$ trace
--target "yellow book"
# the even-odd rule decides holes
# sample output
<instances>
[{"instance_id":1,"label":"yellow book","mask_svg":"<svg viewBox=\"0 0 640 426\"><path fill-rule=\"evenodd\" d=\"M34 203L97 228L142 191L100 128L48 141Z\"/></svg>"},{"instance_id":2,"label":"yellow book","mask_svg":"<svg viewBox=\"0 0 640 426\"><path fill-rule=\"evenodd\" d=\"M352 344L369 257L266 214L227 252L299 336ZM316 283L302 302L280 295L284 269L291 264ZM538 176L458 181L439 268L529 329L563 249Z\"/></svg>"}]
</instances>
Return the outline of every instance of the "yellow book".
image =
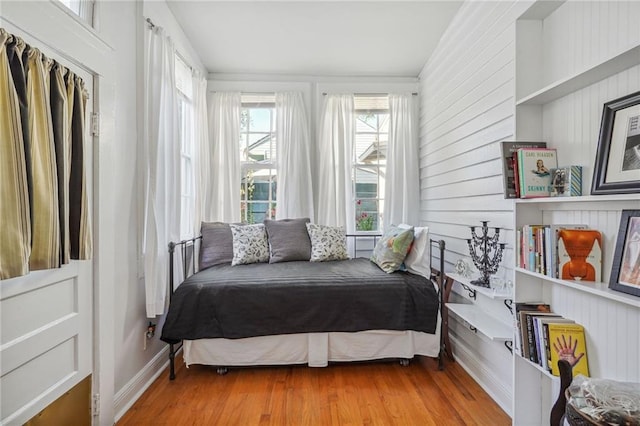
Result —
<instances>
[{"instance_id":1,"label":"yellow book","mask_svg":"<svg viewBox=\"0 0 640 426\"><path fill-rule=\"evenodd\" d=\"M589 375L586 345L584 329L582 325L573 323L552 323L548 323L549 345L551 360L552 374L559 377L559 371L557 363L559 359L566 359L573 367L572 371L574 378L578 373L588 377Z\"/></svg>"}]
</instances>

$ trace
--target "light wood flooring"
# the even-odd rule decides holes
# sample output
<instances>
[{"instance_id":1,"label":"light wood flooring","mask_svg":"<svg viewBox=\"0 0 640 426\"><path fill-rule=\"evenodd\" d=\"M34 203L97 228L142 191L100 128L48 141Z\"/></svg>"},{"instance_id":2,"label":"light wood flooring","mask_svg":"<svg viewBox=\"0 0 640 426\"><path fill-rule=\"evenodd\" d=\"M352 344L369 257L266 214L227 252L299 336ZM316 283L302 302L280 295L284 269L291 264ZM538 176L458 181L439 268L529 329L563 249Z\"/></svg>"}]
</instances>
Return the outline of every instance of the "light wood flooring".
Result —
<instances>
[{"instance_id":1,"label":"light wood flooring","mask_svg":"<svg viewBox=\"0 0 640 426\"><path fill-rule=\"evenodd\" d=\"M173 382L168 380L168 370L163 373L120 420L118 426L141 425L235 425L242 426L265 425L404 425L511 425L511 420L457 363L447 362L444 371L437 371L437 362L431 358L416 357L409 366L403 367L396 361L332 364L326 368L312 368L305 366L259 367L229 369L228 375L220 376L213 367L199 366L184 367L181 357L176 360L177 376Z\"/></svg>"}]
</instances>

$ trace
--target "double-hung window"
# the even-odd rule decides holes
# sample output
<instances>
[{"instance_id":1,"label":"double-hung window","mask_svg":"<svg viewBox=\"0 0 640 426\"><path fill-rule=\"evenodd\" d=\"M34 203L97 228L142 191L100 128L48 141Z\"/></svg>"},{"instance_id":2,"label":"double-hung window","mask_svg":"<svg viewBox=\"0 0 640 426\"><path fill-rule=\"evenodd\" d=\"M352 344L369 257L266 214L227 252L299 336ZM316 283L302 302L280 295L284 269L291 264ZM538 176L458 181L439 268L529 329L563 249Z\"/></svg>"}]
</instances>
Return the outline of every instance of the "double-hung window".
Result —
<instances>
[{"instance_id":1,"label":"double-hung window","mask_svg":"<svg viewBox=\"0 0 640 426\"><path fill-rule=\"evenodd\" d=\"M241 220L245 223L260 223L265 219L271 219L275 217L276 207L276 187L277 183L276 168L276 119L275 98L274 94L242 94L242 102L239 145L242 175L241 180Z\"/></svg>"},{"instance_id":2,"label":"double-hung window","mask_svg":"<svg viewBox=\"0 0 640 426\"><path fill-rule=\"evenodd\" d=\"M352 177L355 208L355 231L376 231L382 228L383 207L384 197L387 147L389 126L389 110L388 97L384 95L356 95L354 99L356 124L353 151L353 166Z\"/></svg>"},{"instance_id":3,"label":"double-hung window","mask_svg":"<svg viewBox=\"0 0 640 426\"><path fill-rule=\"evenodd\" d=\"M195 197L194 158L194 116L193 93L192 75L190 67L176 54L175 63L175 71L177 92L178 126L179 138L181 150L180 176L181 180L181 197L180 230L182 238L190 238L194 231Z\"/></svg>"}]
</instances>

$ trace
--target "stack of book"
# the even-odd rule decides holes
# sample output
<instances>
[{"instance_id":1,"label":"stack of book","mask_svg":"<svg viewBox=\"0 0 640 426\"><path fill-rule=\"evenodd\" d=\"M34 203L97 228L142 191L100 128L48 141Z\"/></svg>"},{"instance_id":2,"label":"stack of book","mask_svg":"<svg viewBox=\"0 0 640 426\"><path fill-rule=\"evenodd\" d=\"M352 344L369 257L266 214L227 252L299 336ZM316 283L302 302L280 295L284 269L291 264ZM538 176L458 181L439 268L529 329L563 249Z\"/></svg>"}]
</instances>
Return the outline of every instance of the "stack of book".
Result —
<instances>
[{"instance_id":1,"label":"stack of book","mask_svg":"<svg viewBox=\"0 0 640 426\"><path fill-rule=\"evenodd\" d=\"M554 278L588 281L600 281L602 265L602 236L599 231L588 229L588 225L570 224L556 224L552 225L526 225L516 230L516 259L518 267Z\"/></svg>"},{"instance_id":2,"label":"stack of book","mask_svg":"<svg viewBox=\"0 0 640 426\"><path fill-rule=\"evenodd\" d=\"M566 359L573 367L573 374L589 375L584 327L551 311L550 305L540 302L520 302L515 305L516 310L515 319L515 332L516 340L514 349L519 355L555 375L559 375L557 363L559 359Z\"/></svg>"},{"instance_id":3,"label":"stack of book","mask_svg":"<svg viewBox=\"0 0 640 426\"><path fill-rule=\"evenodd\" d=\"M582 194L582 166L574 166L558 167L558 162L556 149L548 148L546 142L520 142L502 141L501 148L503 174L504 194L505 198L533 198L553 196L557 197L576 196Z\"/></svg>"}]
</instances>

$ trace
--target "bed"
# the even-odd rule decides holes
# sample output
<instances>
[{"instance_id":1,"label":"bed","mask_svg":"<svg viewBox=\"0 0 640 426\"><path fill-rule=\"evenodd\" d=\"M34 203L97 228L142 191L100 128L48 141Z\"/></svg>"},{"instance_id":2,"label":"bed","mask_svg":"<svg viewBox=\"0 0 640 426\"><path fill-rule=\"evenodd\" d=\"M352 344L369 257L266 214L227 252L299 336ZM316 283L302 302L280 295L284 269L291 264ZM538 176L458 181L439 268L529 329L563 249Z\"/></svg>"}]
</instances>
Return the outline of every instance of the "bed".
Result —
<instances>
[{"instance_id":1,"label":"bed","mask_svg":"<svg viewBox=\"0 0 640 426\"><path fill-rule=\"evenodd\" d=\"M443 355L451 355L446 330L446 313L442 309L451 287L451 280L442 274L444 259L444 241L428 240L428 244L437 248L440 269L430 267L432 273L420 275L404 271L386 273L367 258L356 258L318 262L299 260L276 263L254 263L241 265L219 264L199 271L201 237L170 244L170 304L161 337L170 347L170 379L175 379L175 354L182 348L185 364L203 364L217 367L221 375L230 367L243 366L305 364L314 367L324 367L330 363L382 359L400 359L404 365L416 355L439 358L439 368L443 368ZM174 286L174 256L178 256L186 279L178 286ZM380 236L357 236L353 235L353 251L357 253L358 238L367 242Z\"/></svg>"}]
</instances>

